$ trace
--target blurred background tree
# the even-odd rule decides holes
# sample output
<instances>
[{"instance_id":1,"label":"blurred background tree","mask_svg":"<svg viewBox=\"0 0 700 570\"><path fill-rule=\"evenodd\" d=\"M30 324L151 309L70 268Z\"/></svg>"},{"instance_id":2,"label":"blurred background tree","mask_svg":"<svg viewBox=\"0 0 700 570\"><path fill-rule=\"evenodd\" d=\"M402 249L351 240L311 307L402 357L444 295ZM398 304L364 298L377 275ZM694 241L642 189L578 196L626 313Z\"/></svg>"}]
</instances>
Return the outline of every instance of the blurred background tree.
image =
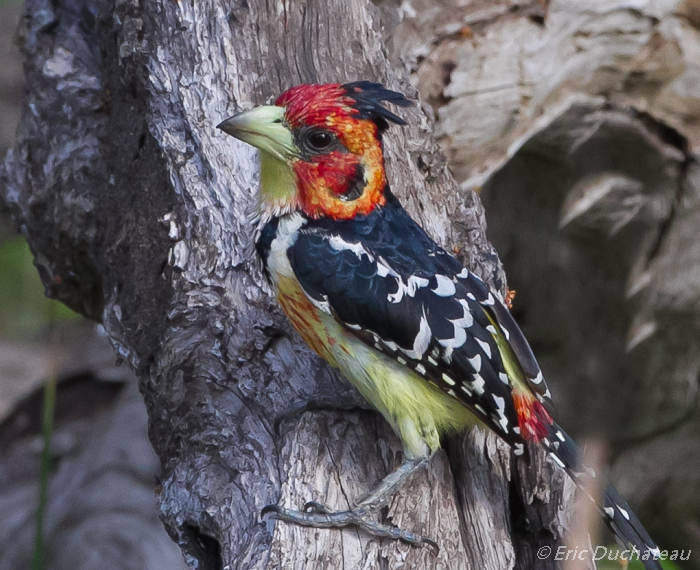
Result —
<instances>
[{"instance_id":1,"label":"blurred background tree","mask_svg":"<svg viewBox=\"0 0 700 570\"><path fill-rule=\"evenodd\" d=\"M137 568L147 570L171 570L185 566L178 548L167 536L157 516L153 488L158 469L157 460L147 440L145 408L137 392L135 377L124 367L116 368L113 349L97 327L58 301L47 298L26 239L16 233L16 223L0 209L0 535L0 569L5 570L50 568L54 569ZM16 32L23 8L21 0L1 0L0 5L0 156L4 156L13 143L22 108L24 79ZM43 509L43 545L35 541L41 482L42 416L45 383L58 379L49 452L48 497Z\"/></svg>"}]
</instances>

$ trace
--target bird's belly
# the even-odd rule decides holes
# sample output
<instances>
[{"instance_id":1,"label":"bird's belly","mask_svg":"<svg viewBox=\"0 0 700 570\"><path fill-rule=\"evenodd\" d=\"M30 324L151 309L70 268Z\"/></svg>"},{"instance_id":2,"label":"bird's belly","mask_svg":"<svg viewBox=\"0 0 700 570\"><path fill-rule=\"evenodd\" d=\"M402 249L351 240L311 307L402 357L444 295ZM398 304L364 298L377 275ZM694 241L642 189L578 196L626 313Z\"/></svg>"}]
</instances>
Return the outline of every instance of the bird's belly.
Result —
<instances>
[{"instance_id":1,"label":"bird's belly","mask_svg":"<svg viewBox=\"0 0 700 570\"><path fill-rule=\"evenodd\" d=\"M338 367L344 375L361 393L365 399L385 417L402 440L408 457L427 457L439 447L439 434L456 431L479 422L474 416L454 398L446 394L436 385L403 366L387 355L370 347L342 326L330 315L312 303L294 278L279 275L276 280L277 298L289 320L308 345L334 367Z\"/></svg>"}]
</instances>

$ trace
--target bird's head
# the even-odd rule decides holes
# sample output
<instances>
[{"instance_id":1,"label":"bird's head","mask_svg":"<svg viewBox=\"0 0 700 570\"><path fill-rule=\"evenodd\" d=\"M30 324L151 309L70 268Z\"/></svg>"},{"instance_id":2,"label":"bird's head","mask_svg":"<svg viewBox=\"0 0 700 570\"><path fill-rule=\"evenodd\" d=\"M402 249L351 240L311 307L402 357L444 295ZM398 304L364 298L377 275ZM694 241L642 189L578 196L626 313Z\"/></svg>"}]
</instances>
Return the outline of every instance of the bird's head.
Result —
<instances>
[{"instance_id":1,"label":"bird's head","mask_svg":"<svg viewBox=\"0 0 700 570\"><path fill-rule=\"evenodd\" d=\"M344 84L301 85L284 92L275 102L275 106L261 106L234 116L217 125L221 130L258 148L261 152L261 187L256 212L263 220L297 210L313 218L351 219L358 215L365 215L385 203L384 191L386 183L381 138L389 123L406 124L402 119L380 104L385 101L403 107L411 104L402 94L385 89L381 84L362 81Z\"/></svg>"}]
</instances>

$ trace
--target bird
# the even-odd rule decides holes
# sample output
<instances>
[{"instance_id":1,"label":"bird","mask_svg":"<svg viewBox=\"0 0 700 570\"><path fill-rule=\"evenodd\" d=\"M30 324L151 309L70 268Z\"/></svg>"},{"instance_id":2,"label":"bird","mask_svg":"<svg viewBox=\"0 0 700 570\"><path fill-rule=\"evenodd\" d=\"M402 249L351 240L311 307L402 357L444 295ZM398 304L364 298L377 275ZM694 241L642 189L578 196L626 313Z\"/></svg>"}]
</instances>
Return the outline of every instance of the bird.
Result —
<instances>
[{"instance_id":1,"label":"bird","mask_svg":"<svg viewBox=\"0 0 700 570\"><path fill-rule=\"evenodd\" d=\"M376 82L356 81L347 83L303 84L284 91L275 102L238 113L217 125L220 130L259 149L260 181L251 219L258 229L255 246L266 277L283 311L302 339L324 360L339 371L388 422L403 442L404 462L351 509L337 512L318 502L307 503L300 512L269 504L261 513L285 522L320 528L337 528L354 525L373 535L418 545L438 546L431 538L373 520L372 516L440 447L440 439L474 425L486 426L509 444L517 457L527 456L527 444L538 444L580 486L596 473L582 465L579 447L552 418L549 390L531 347L510 312L505 299L436 242L412 219L391 190L384 163L383 138L390 126L407 123L387 106L399 108L413 104L407 97ZM660 570L660 551L628 504L611 485L596 504L604 521L624 548L636 549L647 570Z\"/></svg>"}]
</instances>

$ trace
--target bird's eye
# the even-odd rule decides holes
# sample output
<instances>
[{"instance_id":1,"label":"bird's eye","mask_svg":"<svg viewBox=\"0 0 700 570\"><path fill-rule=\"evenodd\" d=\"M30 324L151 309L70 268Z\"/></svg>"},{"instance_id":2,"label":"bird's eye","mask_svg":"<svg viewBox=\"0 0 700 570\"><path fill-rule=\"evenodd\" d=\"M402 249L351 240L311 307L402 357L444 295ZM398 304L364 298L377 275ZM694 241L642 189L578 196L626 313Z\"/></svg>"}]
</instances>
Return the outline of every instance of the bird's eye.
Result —
<instances>
[{"instance_id":1,"label":"bird's eye","mask_svg":"<svg viewBox=\"0 0 700 570\"><path fill-rule=\"evenodd\" d=\"M309 135L307 140L310 147L317 151L322 151L328 149L332 144L334 140L334 136L330 133L325 131L318 131L320 132L315 132Z\"/></svg>"}]
</instances>

